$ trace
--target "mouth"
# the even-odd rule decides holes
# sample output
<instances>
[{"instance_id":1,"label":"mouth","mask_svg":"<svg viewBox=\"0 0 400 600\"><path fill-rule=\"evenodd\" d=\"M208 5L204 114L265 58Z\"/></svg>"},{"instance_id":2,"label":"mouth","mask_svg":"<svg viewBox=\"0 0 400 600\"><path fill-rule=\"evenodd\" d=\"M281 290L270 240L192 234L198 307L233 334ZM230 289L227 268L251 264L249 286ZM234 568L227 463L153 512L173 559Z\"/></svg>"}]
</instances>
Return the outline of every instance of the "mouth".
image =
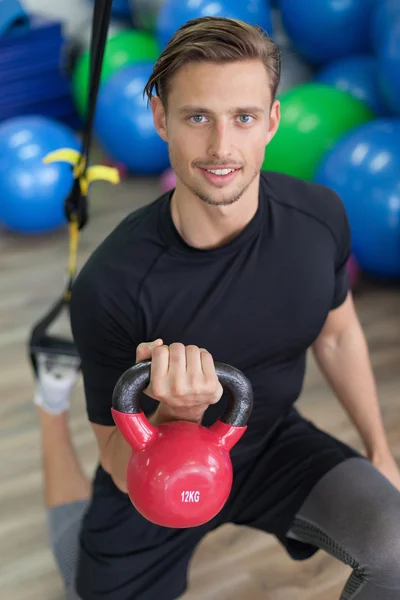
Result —
<instances>
[{"instance_id":1,"label":"mouth","mask_svg":"<svg viewBox=\"0 0 400 600\"><path fill-rule=\"evenodd\" d=\"M225 166L221 168L206 168L198 167L204 177L209 183L220 186L228 184L232 182L238 175L241 169L241 168Z\"/></svg>"}]
</instances>

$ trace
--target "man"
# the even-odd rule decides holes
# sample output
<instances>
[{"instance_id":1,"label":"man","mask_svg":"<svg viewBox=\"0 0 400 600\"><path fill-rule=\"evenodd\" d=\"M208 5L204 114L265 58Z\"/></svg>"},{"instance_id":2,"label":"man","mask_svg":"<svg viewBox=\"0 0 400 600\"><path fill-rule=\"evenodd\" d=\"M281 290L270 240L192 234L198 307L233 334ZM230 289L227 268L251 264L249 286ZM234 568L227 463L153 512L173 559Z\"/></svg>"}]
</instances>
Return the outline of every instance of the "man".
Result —
<instances>
[{"instance_id":1,"label":"man","mask_svg":"<svg viewBox=\"0 0 400 600\"><path fill-rule=\"evenodd\" d=\"M306 559L322 548L354 568L341 599L374 600L400 600L400 476L386 439L364 337L349 292L346 268L351 246L348 223L342 202L331 190L277 173L260 173L265 149L279 127L279 102L274 99L279 80L279 51L263 32L238 21L204 17L186 24L178 31L157 62L146 89L158 133L168 144L172 166L177 174L176 189L128 216L94 252L77 279L71 298L72 331L81 357L88 416L99 446L100 460L91 493L73 452L67 429L65 409L57 416L47 415L45 393L37 398L42 425L51 541L70 597L85 600L172 600L185 592L188 563L197 544L209 532L225 522L249 525L276 536L294 560ZM126 466L131 451L112 421L111 408L113 389L120 375L136 361L151 359L151 380L140 405L155 425L171 419L187 419L209 425L223 413L227 401L215 373L214 359L233 365L250 379L254 392L254 408L245 434L232 451L234 478L232 493L222 511L204 527L176 530L160 527L141 518L126 494ZM302 387L307 349L312 348L325 376L364 440L366 457L306 421L294 407Z\"/></svg>"}]
</instances>

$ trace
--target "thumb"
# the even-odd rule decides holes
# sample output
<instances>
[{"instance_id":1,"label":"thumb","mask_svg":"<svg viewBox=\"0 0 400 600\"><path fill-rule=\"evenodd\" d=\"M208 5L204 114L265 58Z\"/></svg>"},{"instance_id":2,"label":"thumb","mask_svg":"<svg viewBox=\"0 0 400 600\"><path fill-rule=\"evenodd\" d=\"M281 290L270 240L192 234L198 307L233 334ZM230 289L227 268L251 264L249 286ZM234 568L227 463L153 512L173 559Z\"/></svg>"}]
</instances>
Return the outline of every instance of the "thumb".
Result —
<instances>
[{"instance_id":1,"label":"thumb","mask_svg":"<svg viewBox=\"0 0 400 600\"><path fill-rule=\"evenodd\" d=\"M163 344L163 339L158 339L151 342L143 342L137 347L136 352L136 363L146 360L150 359L152 355L152 351L157 347Z\"/></svg>"}]
</instances>

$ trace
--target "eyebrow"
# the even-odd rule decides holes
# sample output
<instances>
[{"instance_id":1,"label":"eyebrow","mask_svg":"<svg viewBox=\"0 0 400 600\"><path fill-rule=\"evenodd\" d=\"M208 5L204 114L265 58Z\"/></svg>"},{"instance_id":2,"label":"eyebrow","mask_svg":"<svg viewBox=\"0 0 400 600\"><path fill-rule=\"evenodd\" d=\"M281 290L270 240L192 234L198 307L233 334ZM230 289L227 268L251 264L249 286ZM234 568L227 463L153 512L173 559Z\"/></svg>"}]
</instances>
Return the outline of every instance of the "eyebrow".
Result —
<instances>
[{"instance_id":1,"label":"eyebrow","mask_svg":"<svg viewBox=\"0 0 400 600\"><path fill-rule=\"evenodd\" d=\"M205 107L190 105L185 105L178 109L179 114L200 114L205 113L210 114L214 114L213 111ZM264 112L264 109L258 106L246 106L244 107L235 107L227 111L231 114L239 113L244 114L254 113L259 114Z\"/></svg>"}]
</instances>

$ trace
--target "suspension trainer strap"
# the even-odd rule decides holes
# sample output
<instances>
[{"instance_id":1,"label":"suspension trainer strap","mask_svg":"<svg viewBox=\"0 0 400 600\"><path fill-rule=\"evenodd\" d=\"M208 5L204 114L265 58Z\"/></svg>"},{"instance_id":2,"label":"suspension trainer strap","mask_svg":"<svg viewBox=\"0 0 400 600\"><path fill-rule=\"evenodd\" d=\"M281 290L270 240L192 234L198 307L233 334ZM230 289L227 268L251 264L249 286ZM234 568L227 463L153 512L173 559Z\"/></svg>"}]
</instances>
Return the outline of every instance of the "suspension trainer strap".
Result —
<instances>
[{"instance_id":1,"label":"suspension trainer strap","mask_svg":"<svg viewBox=\"0 0 400 600\"><path fill-rule=\"evenodd\" d=\"M32 329L29 344L30 359L35 373L37 374L37 360L35 355L40 352L77 356L77 351L73 342L65 339L48 335L46 331L64 308L68 308L77 267L77 258L80 232L88 222L88 192L90 184L94 181L102 179L115 184L119 182L119 174L117 169L100 165L89 166L89 158L96 108L97 97L100 85L102 67L107 36L111 16L112 0L95 0L93 12L90 53L90 78L86 119L83 127L81 152L68 148L61 148L50 153L44 159L44 163L59 162L68 162L73 170L74 181L70 192L64 203L64 211L68 222L69 236L69 257L67 271L67 281L62 295L40 321L36 323Z\"/></svg>"}]
</instances>

